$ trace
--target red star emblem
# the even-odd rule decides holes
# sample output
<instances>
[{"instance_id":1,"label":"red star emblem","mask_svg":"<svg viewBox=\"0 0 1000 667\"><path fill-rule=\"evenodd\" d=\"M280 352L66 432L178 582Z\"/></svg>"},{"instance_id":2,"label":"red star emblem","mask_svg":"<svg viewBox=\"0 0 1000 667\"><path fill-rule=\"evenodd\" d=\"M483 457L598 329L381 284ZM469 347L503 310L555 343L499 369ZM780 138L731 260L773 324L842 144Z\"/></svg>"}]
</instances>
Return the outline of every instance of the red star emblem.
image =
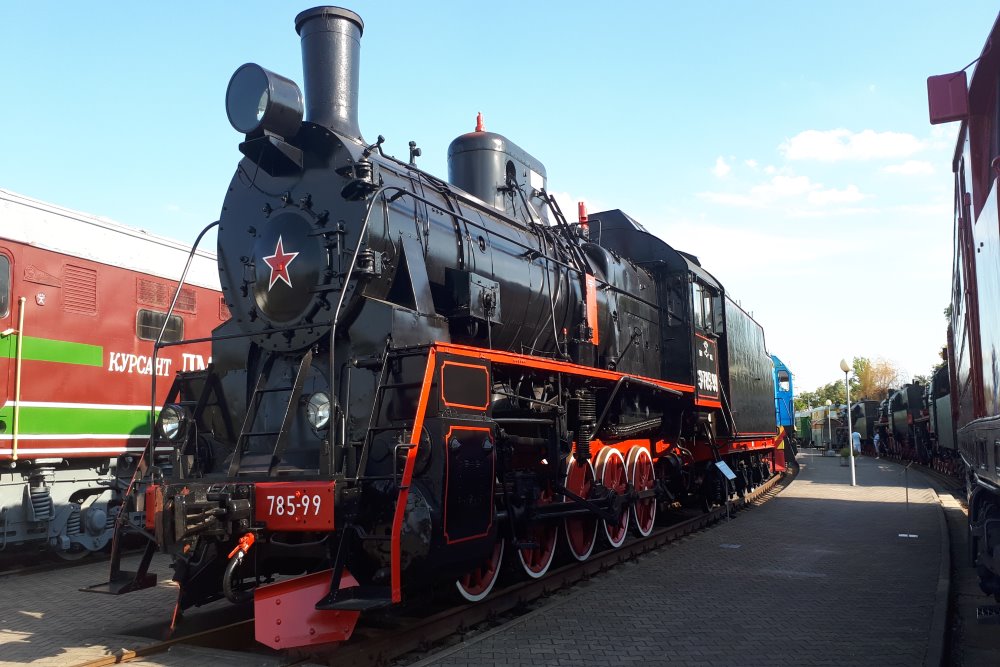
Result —
<instances>
[{"instance_id":1,"label":"red star emblem","mask_svg":"<svg viewBox=\"0 0 1000 667\"><path fill-rule=\"evenodd\" d=\"M269 291L278 280L283 280L291 289L292 285L288 271L288 267L297 256L299 252L289 253L285 253L281 236L279 235L274 255L262 257L263 261L270 267L271 271L268 289Z\"/></svg>"}]
</instances>

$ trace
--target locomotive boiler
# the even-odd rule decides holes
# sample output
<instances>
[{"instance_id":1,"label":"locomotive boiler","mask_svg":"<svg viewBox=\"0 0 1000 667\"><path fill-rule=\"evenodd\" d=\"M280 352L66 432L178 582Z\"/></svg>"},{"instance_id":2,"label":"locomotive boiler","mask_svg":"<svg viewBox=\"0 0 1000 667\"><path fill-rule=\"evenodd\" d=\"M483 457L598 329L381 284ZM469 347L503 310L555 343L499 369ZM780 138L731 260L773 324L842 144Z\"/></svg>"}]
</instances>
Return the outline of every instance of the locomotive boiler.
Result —
<instances>
[{"instance_id":1,"label":"locomotive boiler","mask_svg":"<svg viewBox=\"0 0 1000 667\"><path fill-rule=\"evenodd\" d=\"M525 577L542 577L559 551L585 561L596 547L621 547L630 530L648 536L661 503L718 504L763 482L783 461L775 426L773 368L760 327L692 255L673 249L619 209L567 220L549 191L543 164L508 139L479 125L449 146L447 182L417 169L413 143L407 162L382 153L382 137L369 144L359 130L357 99L362 19L347 9L317 6L294 19L303 52L305 102L295 82L251 63L234 73L225 98L229 120L245 137L218 224L218 258L223 294L232 318L213 332L213 364L204 372L179 374L158 420L143 478L137 482L124 530L141 530L151 539L138 572L122 572L116 558L107 592L121 593L153 584L145 569L157 548L173 555L181 608L225 597L237 602L254 597L259 640L280 648L347 638L359 612L388 605L443 580L469 602L490 594L505 561ZM170 457L151 456L167 443L174 449Z\"/></svg>"}]
</instances>

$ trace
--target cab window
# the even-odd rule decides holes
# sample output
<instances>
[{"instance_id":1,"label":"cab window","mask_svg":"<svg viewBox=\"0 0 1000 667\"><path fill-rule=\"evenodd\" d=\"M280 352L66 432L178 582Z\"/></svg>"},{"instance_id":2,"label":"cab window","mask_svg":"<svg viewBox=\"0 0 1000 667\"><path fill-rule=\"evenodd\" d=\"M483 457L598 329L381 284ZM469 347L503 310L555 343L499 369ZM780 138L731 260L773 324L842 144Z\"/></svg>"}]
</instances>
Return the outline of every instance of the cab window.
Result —
<instances>
[{"instance_id":1,"label":"cab window","mask_svg":"<svg viewBox=\"0 0 1000 667\"><path fill-rule=\"evenodd\" d=\"M11 267L9 258L6 255L0 254L0 317L5 317L9 314L11 291Z\"/></svg>"},{"instance_id":2,"label":"cab window","mask_svg":"<svg viewBox=\"0 0 1000 667\"><path fill-rule=\"evenodd\" d=\"M692 319L694 326L699 329L703 329L703 308L704 304L701 295L701 285L695 281L692 285L692 302L693 306Z\"/></svg>"},{"instance_id":3,"label":"cab window","mask_svg":"<svg viewBox=\"0 0 1000 667\"><path fill-rule=\"evenodd\" d=\"M785 392L789 391L790 387L790 380L788 372L784 370L778 370L778 376L779 390Z\"/></svg>"},{"instance_id":4,"label":"cab window","mask_svg":"<svg viewBox=\"0 0 1000 667\"><path fill-rule=\"evenodd\" d=\"M716 324L717 318L718 299L711 289L695 280L692 284L693 322L695 327L701 331L718 333Z\"/></svg>"}]
</instances>

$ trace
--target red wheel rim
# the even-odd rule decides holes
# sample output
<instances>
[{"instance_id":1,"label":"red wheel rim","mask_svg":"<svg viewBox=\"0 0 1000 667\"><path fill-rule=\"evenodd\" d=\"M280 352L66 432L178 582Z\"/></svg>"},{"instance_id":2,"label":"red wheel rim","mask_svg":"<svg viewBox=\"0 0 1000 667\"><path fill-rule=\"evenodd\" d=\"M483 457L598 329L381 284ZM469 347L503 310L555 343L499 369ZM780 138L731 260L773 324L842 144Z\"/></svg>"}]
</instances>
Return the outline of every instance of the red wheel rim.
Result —
<instances>
[{"instance_id":1,"label":"red wheel rim","mask_svg":"<svg viewBox=\"0 0 1000 667\"><path fill-rule=\"evenodd\" d=\"M596 541L598 525L598 520L592 513L573 518L564 519L564 528L569 548L572 555L577 561L584 561L591 555ZM594 469L589 460L579 464L571 455L568 459L567 469L566 488L571 492L583 498L588 498L595 479Z\"/></svg>"},{"instance_id":2,"label":"red wheel rim","mask_svg":"<svg viewBox=\"0 0 1000 667\"><path fill-rule=\"evenodd\" d=\"M471 602L477 602L483 599L490 593L498 578L504 552L504 540L498 538L491 554L484 562L456 580L456 587L460 595L465 599Z\"/></svg>"},{"instance_id":3,"label":"red wheel rim","mask_svg":"<svg viewBox=\"0 0 1000 667\"><path fill-rule=\"evenodd\" d=\"M655 484L655 474L651 457L648 450L641 446L637 446L630 449L627 468L630 480L636 492L640 492L652 489ZM631 512L637 532L643 536L648 536L652 531L655 523L656 507L656 500L653 496L635 502Z\"/></svg>"},{"instance_id":4,"label":"red wheel rim","mask_svg":"<svg viewBox=\"0 0 1000 667\"><path fill-rule=\"evenodd\" d=\"M599 454L597 460L597 472L603 485L621 496L626 493L628 481L624 458L621 453L611 447L605 447ZM602 520L601 523L605 537L612 547L617 548L623 544L627 535L629 513L626 505L621 512L617 522L610 523Z\"/></svg>"},{"instance_id":5,"label":"red wheel rim","mask_svg":"<svg viewBox=\"0 0 1000 667\"><path fill-rule=\"evenodd\" d=\"M553 560L558 534L558 524L553 521L548 522L537 522L528 529L524 539L536 543L536 547L517 549L518 557L524 571L530 578L540 578L546 573ZM551 488L547 486L543 490L538 500L539 505L549 504L555 501L555 495Z\"/></svg>"}]
</instances>

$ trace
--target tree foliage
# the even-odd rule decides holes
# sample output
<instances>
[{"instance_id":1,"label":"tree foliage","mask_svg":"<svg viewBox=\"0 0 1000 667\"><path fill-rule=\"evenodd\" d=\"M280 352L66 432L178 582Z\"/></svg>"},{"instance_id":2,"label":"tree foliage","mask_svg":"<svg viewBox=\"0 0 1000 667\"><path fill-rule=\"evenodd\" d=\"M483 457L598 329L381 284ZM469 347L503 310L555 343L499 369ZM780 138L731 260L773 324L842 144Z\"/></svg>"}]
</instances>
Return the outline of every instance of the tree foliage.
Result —
<instances>
[{"instance_id":1,"label":"tree foliage","mask_svg":"<svg viewBox=\"0 0 1000 667\"><path fill-rule=\"evenodd\" d=\"M850 386L850 395L852 402L859 400L883 400L890 389L901 385L901 371L891 362L881 358L873 360L863 357L854 357L852 364L852 371L849 382ZM814 390L802 392L794 398L795 411L825 405L826 400L830 400L835 404L846 404L846 395L844 380L840 378Z\"/></svg>"},{"instance_id":2,"label":"tree foliage","mask_svg":"<svg viewBox=\"0 0 1000 667\"><path fill-rule=\"evenodd\" d=\"M878 357L874 362L867 359L855 359L855 371L858 382L857 394L852 390L852 397L856 396L858 400L881 400L885 398L889 390L902 384L902 373L894 363ZM859 361L864 362L859 365Z\"/></svg>"}]
</instances>

